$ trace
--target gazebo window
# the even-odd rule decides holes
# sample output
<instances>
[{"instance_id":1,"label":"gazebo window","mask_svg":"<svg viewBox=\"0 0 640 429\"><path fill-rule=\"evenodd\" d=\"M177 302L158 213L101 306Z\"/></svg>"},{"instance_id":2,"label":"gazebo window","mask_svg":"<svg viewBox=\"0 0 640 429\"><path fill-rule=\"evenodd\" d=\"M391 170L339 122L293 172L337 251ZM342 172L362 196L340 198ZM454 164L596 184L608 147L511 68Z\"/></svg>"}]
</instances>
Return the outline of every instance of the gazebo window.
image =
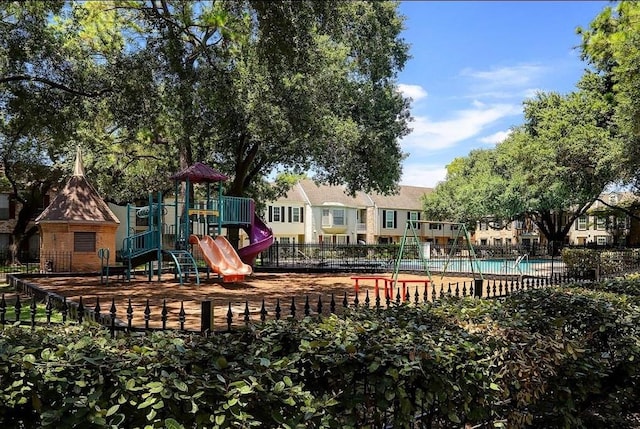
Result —
<instances>
[{"instance_id":1,"label":"gazebo window","mask_svg":"<svg viewBox=\"0 0 640 429\"><path fill-rule=\"evenodd\" d=\"M96 252L96 232L74 232L74 252Z\"/></svg>"}]
</instances>

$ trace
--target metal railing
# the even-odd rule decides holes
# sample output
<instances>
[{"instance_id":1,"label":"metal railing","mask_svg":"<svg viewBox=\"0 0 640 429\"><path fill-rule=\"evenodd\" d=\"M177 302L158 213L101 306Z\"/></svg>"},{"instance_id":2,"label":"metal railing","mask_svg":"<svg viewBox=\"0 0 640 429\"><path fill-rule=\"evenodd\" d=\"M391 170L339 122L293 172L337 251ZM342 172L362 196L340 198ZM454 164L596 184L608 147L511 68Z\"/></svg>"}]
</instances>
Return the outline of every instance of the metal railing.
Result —
<instances>
[{"instance_id":1,"label":"metal railing","mask_svg":"<svg viewBox=\"0 0 640 429\"><path fill-rule=\"evenodd\" d=\"M71 267L71 252L67 251L46 251L41 254L37 252L20 252L15 256L16 263L10 263L14 259L9 251L0 252L0 281L6 280L7 274L19 273L60 272L69 272Z\"/></svg>"},{"instance_id":2,"label":"metal railing","mask_svg":"<svg viewBox=\"0 0 640 429\"><path fill-rule=\"evenodd\" d=\"M152 249L158 248L159 244L159 232L152 230L139 233L126 237L123 241L122 256L125 257L136 257L135 256L146 252Z\"/></svg>"},{"instance_id":3,"label":"metal railing","mask_svg":"<svg viewBox=\"0 0 640 429\"><path fill-rule=\"evenodd\" d=\"M9 274L7 281L17 293L14 301L6 301L4 293L0 297L0 327L8 324L23 323L33 326L49 324L53 313L59 313L63 322L69 321L73 322L94 321L110 329L112 336L119 332L147 332L161 330L176 330L194 332L208 335L216 331L229 331L245 327L252 323L311 316L319 316L342 313L344 309L361 307L381 310L408 304L418 305L448 297L475 297L488 299L502 297L518 292L552 286L589 282L588 280L559 275L548 278L521 278L517 277L445 283L441 282L399 283L389 288L376 288L363 294L355 291L338 296L334 294L306 296L282 300L278 299L270 307L264 300L260 303L250 303L247 299L241 309L230 302L224 308L224 324L214 326L210 315L214 313L212 301L201 301L199 311L189 310L189 315L185 310L183 300L178 303L163 300L161 305L150 305L150 300L133 303L130 297L127 305L116 305L116 296L106 303L97 297L80 297L77 303L61 295L38 286L37 277L21 274ZM36 308L39 303L44 303L46 320L36 320ZM188 318L190 322L199 322L200 330L186 329ZM169 307L181 309L177 314L168 311ZM7 317L8 309L12 309L13 318ZM20 294L28 296L28 301L20 299ZM216 314L221 314L221 309L217 306Z\"/></svg>"}]
</instances>

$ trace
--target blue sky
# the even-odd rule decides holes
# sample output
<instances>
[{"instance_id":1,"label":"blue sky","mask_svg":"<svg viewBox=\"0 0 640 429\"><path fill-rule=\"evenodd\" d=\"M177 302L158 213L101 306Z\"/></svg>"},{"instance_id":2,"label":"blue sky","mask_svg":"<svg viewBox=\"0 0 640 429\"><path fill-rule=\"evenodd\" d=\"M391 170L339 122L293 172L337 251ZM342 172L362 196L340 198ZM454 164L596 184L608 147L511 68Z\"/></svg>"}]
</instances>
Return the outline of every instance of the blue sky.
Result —
<instances>
[{"instance_id":1,"label":"blue sky","mask_svg":"<svg viewBox=\"0 0 640 429\"><path fill-rule=\"evenodd\" d=\"M402 149L409 156L404 160L401 184L432 187L445 178L446 167L455 157L466 156L472 149L492 147L506 136L510 128L522 123L522 102L539 91L572 92L587 65L579 57L580 37L575 33L578 26L586 27L609 2L593 1L402 1L400 11L406 18L403 36L410 45L411 58L397 79L404 94L412 97L412 133L401 141Z\"/></svg>"}]
</instances>

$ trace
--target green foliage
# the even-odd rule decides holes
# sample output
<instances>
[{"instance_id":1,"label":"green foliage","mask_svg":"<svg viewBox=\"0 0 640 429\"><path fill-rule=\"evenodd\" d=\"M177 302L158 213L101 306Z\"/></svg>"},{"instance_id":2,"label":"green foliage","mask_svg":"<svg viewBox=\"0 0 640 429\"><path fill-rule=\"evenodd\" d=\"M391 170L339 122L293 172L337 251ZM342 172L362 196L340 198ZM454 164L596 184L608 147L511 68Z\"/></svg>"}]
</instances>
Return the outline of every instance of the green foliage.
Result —
<instances>
[{"instance_id":1,"label":"green foliage","mask_svg":"<svg viewBox=\"0 0 640 429\"><path fill-rule=\"evenodd\" d=\"M638 162L638 138L640 134L639 121L640 115L638 66L640 57L640 33L637 23L640 16L640 4L630 1L622 1L607 7L590 23L589 28L580 28L579 32L582 36L582 55L601 77L606 84L601 90L615 109L612 126L616 128L625 141L625 151L619 162L627 169L623 178L638 186L640 166Z\"/></svg>"},{"instance_id":2,"label":"green foliage","mask_svg":"<svg viewBox=\"0 0 640 429\"><path fill-rule=\"evenodd\" d=\"M638 249L605 251L593 249L585 249L567 248L562 250L562 259L569 271L569 275L574 276L582 276L588 273L593 275L597 272L599 276L604 276L616 273L620 273L634 269L638 264L640 260L640 252Z\"/></svg>"},{"instance_id":3,"label":"green foliage","mask_svg":"<svg viewBox=\"0 0 640 429\"><path fill-rule=\"evenodd\" d=\"M540 93L534 98L525 102L525 124L513 129L510 135L493 149L472 151L468 156L456 159L447 168L447 178L423 201L427 218L459 221L472 225L481 220L506 221L531 219L549 242L562 242L576 218L587 210L608 184L619 178L619 159L622 149L621 142L609 125L612 114L611 106L595 88L590 87L563 96L555 93ZM566 216L555 216L561 213Z\"/></svg>"},{"instance_id":4,"label":"green foliage","mask_svg":"<svg viewBox=\"0 0 640 429\"><path fill-rule=\"evenodd\" d=\"M336 428L383 425L383 414L394 415L393 426L406 427L414 415L422 413L434 427L489 425L496 427L631 427L625 416L636 410L640 399L638 359L640 352L638 286L627 280L600 283L591 290L576 288L553 288L518 293L503 300L446 299L421 307L402 305L384 311L362 308L350 310L344 316L270 322L241 331L207 338L170 333L109 339L106 331L89 325L30 331L9 326L0 333L0 421L10 426L37 427L191 427L317 427ZM635 298L614 293L619 291L635 291Z\"/></svg>"}]
</instances>

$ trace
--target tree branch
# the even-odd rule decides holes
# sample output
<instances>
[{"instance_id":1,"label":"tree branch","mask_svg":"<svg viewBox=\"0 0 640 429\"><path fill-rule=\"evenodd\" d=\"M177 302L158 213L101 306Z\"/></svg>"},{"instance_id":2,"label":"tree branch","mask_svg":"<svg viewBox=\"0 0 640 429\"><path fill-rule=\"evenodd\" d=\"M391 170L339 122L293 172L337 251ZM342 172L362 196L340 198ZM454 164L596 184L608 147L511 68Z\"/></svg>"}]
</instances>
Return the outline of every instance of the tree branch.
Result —
<instances>
[{"instance_id":1,"label":"tree branch","mask_svg":"<svg viewBox=\"0 0 640 429\"><path fill-rule=\"evenodd\" d=\"M12 75L10 76L6 76L0 77L0 85L12 82L22 82L26 81L31 82L37 82L42 83L56 89L58 89L69 93L75 95L92 98L101 96L112 91L113 90L109 88L96 92L88 92L77 90L49 79L35 76L25 75Z\"/></svg>"},{"instance_id":2,"label":"tree branch","mask_svg":"<svg viewBox=\"0 0 640 429\"><path fill-rule=\"evenodd\" d=\"M619 210L626 214L627 215L637 220L640 220L640 216L636 214L630 210L621 206L618 206L612 205L606 202L599 198L595 198L597 199L594 201L598 201L600 202L604 205L614 210Z\"/></svg>"}]
</instances>

